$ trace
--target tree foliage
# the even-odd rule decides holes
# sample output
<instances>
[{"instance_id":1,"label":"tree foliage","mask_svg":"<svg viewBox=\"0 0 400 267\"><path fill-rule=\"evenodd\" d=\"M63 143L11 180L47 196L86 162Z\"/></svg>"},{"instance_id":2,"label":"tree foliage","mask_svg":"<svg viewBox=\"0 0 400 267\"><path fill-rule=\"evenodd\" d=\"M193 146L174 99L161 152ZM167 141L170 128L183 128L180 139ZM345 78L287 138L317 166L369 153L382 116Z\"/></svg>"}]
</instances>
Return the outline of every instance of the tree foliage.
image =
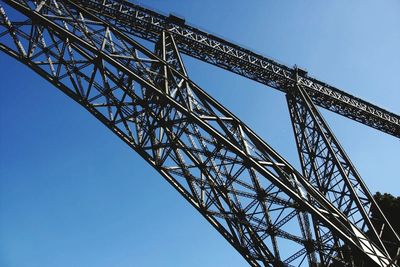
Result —
<instances>
[{"instance_id":1,"label":"tree foliage","mask_svg":"<svg viewBox=\"0 0 400 267\"><path fill-rule=\"evenodd\" d=\"M374 198L383 213L391 225L394 229L396 233L400 234L400 197L395 197L388 193L380 194L382 193L378 192L374 195ZM355 266L372 266L370 262L365 262L361 253L357 251L352 251L349 247L345 246L341 248L342 252L349 263L353 262ZM394 258L397 254L399 249L396 238L389 233L388 229L384 229L382 238L384 243L388 245L389 249L389 254ZM378 228L382 227L376 219L378 210L372 208L371 213L371 220L374 225ZM332 267L342 267L347 266L342 263L336 262L332 264ZM372 238L371 234L368 231L366 234Z\"/></svg>"},{"instance_id":2,"label":"tree foliage","mask_svg":"<svg viewBox=\"0 0 400 267\"><path fill-rule=\"evenodd\" d=\"M396 233L400 234L400 197L394 197L393 195L386 193L382 194L378 192L373 196L378 205L384 214ZM389 244L390 248L388 252L390 253L392 257L395 257L398 252L398 246L396 238L391 234L389 233L388 229L383 229L383 239L385 243ZM372 214L371 218L373 222L376 215L376 210L372 209Z\"/></svg>"}]
</instances>

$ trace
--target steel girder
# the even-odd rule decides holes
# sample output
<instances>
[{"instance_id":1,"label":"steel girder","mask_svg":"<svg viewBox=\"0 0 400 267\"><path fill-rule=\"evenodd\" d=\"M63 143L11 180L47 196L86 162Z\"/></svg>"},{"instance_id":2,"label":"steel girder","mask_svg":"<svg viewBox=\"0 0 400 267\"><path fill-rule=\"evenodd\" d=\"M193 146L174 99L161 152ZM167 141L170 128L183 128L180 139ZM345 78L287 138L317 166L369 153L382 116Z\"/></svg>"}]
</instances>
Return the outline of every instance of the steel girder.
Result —
<instances>
[{"instance_id":1,"label":"steel girder","mask_svg":"<svg viewBox=\"0 0 400 267\"><path fill-rule=\"evenodd\" d=\"M361 99L309 76L305 72L298 76L295 68L290 68L239 46L188 25L182 20L172 17L168 17L124 0L75 0L72 1L98 14L109 23L124 32L135 35L155 43L159 38L161 33L166 30L174 36L178 47L181 52L193 57L243 76L287 93L295 83L299 83L307 93L315 104L336 113L394 136L400 137L400 116Z\"/></svg>"},{"instance_id":2,"label":"steel girder","mask_svg":"<svg viewBox=\"0 0 400 267\"><path fill-rule=\"evenodd\" d=\"M326 122L301 85L297 84L293 88L286 96L303 174L308 180L326 196L333 205L337 208L355 224L372 238L386 252L390 251L391 256L394 257L400 253L400 240L398 235L385 217L358 173ZM395 243L384 240L384 234L387 236L392 236L396 241Z\"/></svg>"},{"instance_id":3,"label":"steel girder","mask_svg":"<svg viewBox=\"0 0 400 267\"><path fill-rule=\"evenodd\" d=\"M88 110L149 163L230 242L252 266L308 265L313 266L338 262L351 266L352 262L347 262L343 252L347 246L363 255L365 260L379 266L387 266L391 257L338 209L305 178L243 123L188 78L172 35L164 32L156 46L156 52L152 52L86 10L69 1L29 1L5 0L7 4L19 12L8 17L3 8L0 9L0 49L29 67ZM312 224L316 221L327 230L323 236L316 232ZM332 237L335 242L324 242Z\"/></svg>"}]
</instances>

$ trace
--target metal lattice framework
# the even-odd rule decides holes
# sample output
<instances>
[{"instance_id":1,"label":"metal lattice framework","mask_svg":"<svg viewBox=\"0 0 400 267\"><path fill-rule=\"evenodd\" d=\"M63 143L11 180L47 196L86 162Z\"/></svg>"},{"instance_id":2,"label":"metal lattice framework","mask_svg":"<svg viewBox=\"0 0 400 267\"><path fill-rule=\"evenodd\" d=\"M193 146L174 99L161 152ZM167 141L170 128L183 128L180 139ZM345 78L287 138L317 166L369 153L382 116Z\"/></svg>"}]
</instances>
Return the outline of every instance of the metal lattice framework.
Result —
<instances>
[{"instance_id":1,"label":"metal lattice framework","mask_svg":"<svg viewBox=\"0 0 400 267\"><path fill-rule=\"evenodd\" d=\"M181 52L193 57L251 79L286 93L296 81L302 86L315 104L329 110L389 134L400 137L400 116L383 109L316 79L307 76L307 72L298 73L297 69L288 67L208 33L185 24L184 20L172 16L168 17L124 0L74 0L78 4L95 13L107 22L122 31L154 42L158 40L162 31L167 30L174 37Z\"/></svg>"},{"instance_id":2,"label":"metal lattice framework","mask_svg":"<svg viewBox=\"0 0 400 267\"><path fill-rule=\"evenodd\" d=\"M235 61L228 51L223 54L211 53L195 43L186 44L176 31L179 27L171 28L152 20L157 26L124 23L122 14L139 17L143 22L149 19L139 12L127 11L122 7L136 8L157 17L155 13L122 1L4 0L10 12L0 7L0 50L26 65L85 108L148 162L242 255L251 266L357 266L358 262L352 255L360 255L362 263L369 266L397 266L393 259L399 248L400 240L380 210L359 175L315 106L319 105L398 137L398 116L380 109L363 108L352 97L348 102L344 100L348 95L336 89L327 94L328 86L318 87L319 81L306 77L300 70L283 68L279 71L272 65L262 69L266 72L271 70L276 74L262 75L263 81L256 78L259 74L253 65ZM241 63L242 70L226 68L286 92L288 104L303 171L299 173L282 157L240 120L189 79L180 55L181 51L217 65L227 60ZM133 37L131 33L156 41L154 51L150 51ZM381 237L384 230L395 237L398 243L388 243ZM371 219L371 209L375 210L375 218Z\"/></svg>"}]
</instances>

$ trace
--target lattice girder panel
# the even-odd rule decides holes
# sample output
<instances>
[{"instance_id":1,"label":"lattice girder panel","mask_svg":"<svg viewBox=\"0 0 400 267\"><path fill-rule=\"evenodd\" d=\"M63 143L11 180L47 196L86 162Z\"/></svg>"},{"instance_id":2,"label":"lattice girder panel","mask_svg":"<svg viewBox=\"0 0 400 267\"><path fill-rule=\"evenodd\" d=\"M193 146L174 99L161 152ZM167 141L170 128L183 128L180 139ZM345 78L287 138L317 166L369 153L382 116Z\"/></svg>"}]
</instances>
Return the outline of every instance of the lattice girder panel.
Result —
<instances>
[{"instance_id":1,"label":"lattice girder panel","mask_svg":"<svg viewBox=\"0 0 400 267\"><path fill-rule=\"evenodd\" d=\"M299 82L304 88L315 104L329 110L384 132L400 137L400 116L390 112L341 90L309 76L305 73L296 78L296 68L289 67L208 33L186 24L182 20L177 20L170 16L168 17L125 0L72 0L76 3L98 14L110 24L127 33L140 37L156 43L163 30L167 30L173 35L181 52L198 59L264 84L284 92L289 92L294 83Z\"/></svg>"}]
</instances>

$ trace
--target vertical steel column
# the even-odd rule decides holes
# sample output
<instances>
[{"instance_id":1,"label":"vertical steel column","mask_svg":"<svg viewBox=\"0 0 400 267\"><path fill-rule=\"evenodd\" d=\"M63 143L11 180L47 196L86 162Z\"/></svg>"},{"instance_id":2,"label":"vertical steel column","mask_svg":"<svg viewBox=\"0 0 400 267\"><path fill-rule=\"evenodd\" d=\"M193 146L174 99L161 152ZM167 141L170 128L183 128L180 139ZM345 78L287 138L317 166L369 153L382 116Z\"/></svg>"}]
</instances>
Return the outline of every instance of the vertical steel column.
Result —
<instances>
[{"instance_id":1,"label":"vertical steel column","mask_svg":"<svg viewBox=\"0 0 400 267\"><path fill-rule=\"evenodd\" d=\"M325 195L330 201L337 208L365 233L369 236L374 243L384 251L394 257L398 252L400 244L399 237L385 217L353 165L329 127L305 90L301 85L296 84L286 96L297 146L302 168L303 175ZM385 231L397 240L396 244L389 243L382 239Z\"/></svg>"}]
</instances>

